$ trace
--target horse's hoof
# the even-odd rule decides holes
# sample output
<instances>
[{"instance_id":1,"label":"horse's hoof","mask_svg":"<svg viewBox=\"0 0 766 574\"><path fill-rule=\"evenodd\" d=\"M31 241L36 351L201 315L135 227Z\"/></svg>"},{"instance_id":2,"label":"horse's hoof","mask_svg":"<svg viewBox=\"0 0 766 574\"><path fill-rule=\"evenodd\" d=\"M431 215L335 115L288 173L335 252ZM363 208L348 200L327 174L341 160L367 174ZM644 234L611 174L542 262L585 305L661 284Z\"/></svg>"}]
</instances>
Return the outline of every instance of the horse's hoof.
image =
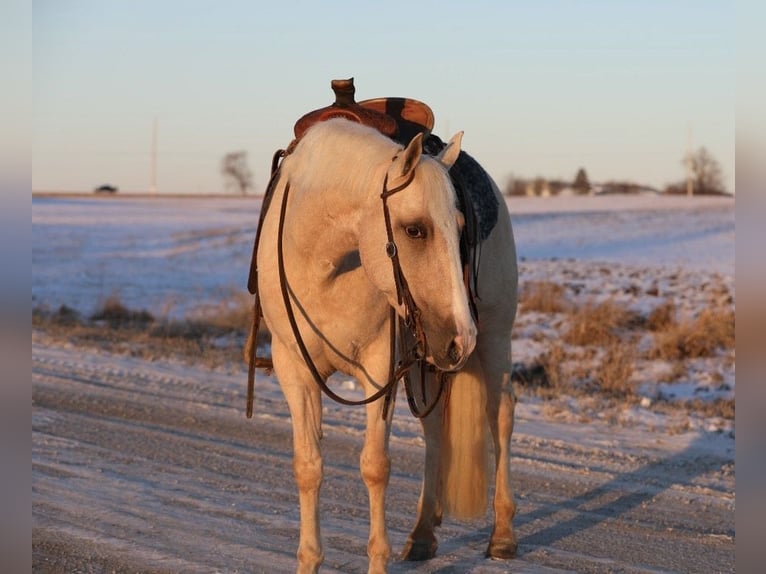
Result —
<instances>
[{"instance_id":1,"label":"horse's hoof","mask_svg":"<svg viewBox=\"0 0 766 574\"><path fill-rule=\"evenodd\" d=\"M499 540L497 541L490 541L486 554L488 558L505 560L514 558L517 553L517 542L514 540Z\"/></svg>"},{"instance_id":2,"label":"horse's hoof","mask_svg":"<svg viewBox=\"0 0 766 574\"><path fill-rule=\"evenodd\" d=\"M436 540L430 541L418 541L408 540L403 551L401 556L402 560L411 561L424 561L435 557L437 548L438 547Z\"/></svg>"}]
</instances>

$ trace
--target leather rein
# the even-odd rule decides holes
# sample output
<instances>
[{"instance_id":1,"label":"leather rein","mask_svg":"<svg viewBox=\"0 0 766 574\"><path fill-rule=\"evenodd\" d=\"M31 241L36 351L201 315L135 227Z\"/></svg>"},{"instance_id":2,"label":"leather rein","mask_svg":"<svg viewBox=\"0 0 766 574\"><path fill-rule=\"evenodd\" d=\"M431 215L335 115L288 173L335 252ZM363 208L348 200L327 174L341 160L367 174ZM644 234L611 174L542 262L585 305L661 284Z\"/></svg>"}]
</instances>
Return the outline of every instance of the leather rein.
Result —
<instances>
[{"instance_id":1,"label":"leather rein","mask_svg":"<svg viewBox=\"0 0 766 574\"><path fill-rule=\"evenodd\" d=\"M390 361L388 381L374 393L361 400L346 399L330 389L310 355L298 327L290 295L290 290L285 271L283 247L284 226L290 186L289 180L284 187L279 219L277 245L278 272L281 292L287 315L296 342L306 365L319 387L328 397L341 404L351 406L365 405L385 397L382 418L387 418L390 406L395 398L396 386L399 380L403 380L410 410L415 417L423 418L433 410L444 392L449 374L427 364L425 360L427 345L425 332L422 325L421 312L414 301L400 263L398 249L394 240L390 214L387 201L389 197L405 189L412 183L415 173L413 168L406 181L394 188L388 190L388 173L384 179L381 197L387 236L386 252L392 264L398 304L404 306L404 318L398 317L395 309L391 307L389 313L390 337ZM257 254L262 226L273 196L279 176L281 159L289 153L289 147L287 152L280 149L273 155L271 176L264 198L253 250L248 288L255 297L251 335L249 339L247 408L246 418L253 418L255 368L273 369L272 360L256 356L257 334L262 314L257 283ZM427 405L425 382L427 368L437 372L438 390L436 396ZM425 408L418 407L408 370L416 363L420 366L420 398ZM410 332L414 339L414 345L407 347L405 331ZM400 360L396 363L396 343L398 339L400 346Z\"/></svg>"}]
</instances>

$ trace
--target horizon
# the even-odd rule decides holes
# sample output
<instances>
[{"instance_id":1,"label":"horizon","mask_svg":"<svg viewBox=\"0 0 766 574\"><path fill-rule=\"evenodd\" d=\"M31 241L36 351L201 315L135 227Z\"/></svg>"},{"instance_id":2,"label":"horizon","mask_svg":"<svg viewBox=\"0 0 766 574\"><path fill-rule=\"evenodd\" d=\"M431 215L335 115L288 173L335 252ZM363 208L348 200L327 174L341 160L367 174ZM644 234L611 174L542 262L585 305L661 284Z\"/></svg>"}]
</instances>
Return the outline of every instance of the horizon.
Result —
<instances>
[{"instance_id":1,"label":"horizon","mask_svg":"<svg viewBox=\"0 0 766 574\"><path fill-rule=\"evenodd\" d=\"M142 0L129 4L82 1L33 3L34 65L32 190L89 190L106 183L139 193L150 189L153 122L157 121L158 192L224 194L219 162L228 151L246 150L256 195L266 186L272 152L290 143L294 122L305 113L333 102L330 80L354 76L357 100L387 96L413 97L431 106L436 119L434 132L444 139L464 129L464 148L480 162L503 190L510 177L571 180L582 166L592 182L629 181L661 189L686 178L682 159L689 148L706 147L721 166L727 191L734 194L735 64L734 6L721 2L681 2L638 5L598 1L575 4L560 0L522 6L481 2L468 5L387 3L388 10L342 2L329 8L296 2L275 5L231 0L214 5L198 1L154 3Z\"/></svg>"}]
</instances>

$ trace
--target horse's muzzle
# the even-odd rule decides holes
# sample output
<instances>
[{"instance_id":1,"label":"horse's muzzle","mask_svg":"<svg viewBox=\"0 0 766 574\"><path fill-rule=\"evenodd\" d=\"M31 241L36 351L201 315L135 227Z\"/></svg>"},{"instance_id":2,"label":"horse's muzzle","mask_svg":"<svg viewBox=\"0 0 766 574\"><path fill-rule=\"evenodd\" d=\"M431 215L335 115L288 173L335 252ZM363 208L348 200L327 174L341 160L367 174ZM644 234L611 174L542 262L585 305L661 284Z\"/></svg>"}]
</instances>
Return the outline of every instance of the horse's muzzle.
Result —
<instances>
[{"instance_id":1,"label":"horse's muzzle","mask_svg":"<svg viewBox=\"0 0 766 574\"><path fill-rule=\"evenodd\" d=\"M468 358L475 348L476 338L474 330L465 335L458 335L449 342L444 356L445 360L443 365L436 364L440 369L448 371L456 371L463 367Z\"/></svg>"}]
</instances>

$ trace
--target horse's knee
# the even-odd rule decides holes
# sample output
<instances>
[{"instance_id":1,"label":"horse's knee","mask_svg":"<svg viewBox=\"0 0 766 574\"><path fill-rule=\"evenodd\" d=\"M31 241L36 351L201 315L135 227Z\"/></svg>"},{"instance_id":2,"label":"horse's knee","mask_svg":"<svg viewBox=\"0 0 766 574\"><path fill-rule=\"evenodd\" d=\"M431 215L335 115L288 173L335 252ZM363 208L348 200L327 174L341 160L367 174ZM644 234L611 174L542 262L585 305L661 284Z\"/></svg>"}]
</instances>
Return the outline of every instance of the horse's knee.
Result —
<instances>
[{"instance_id":1,"label":"horse's knee","mask_svg":"<svg viewBox=\"0 0 766 574\"><path fill-rule=\"evenodd\" d=\"M303 456L296 454L293 461L293 466L296 483L300 491L318 490L321 485L323 473L323 466L321 457L315 456Z\"/></svg>"},{"instance_id":2,"label":"horse's knee","mask_svg":"<svg viewBox=\"0 0 766 574\"><path fill-rule=\"evenodd\" d=\"M384 453L377 453L373 455L363 451L360 462L360 468L362 477L365 483L368 488L376 486L385 486L388 484L390 471L390 459L388 455Z\"/></svg>"}]
</instances>

